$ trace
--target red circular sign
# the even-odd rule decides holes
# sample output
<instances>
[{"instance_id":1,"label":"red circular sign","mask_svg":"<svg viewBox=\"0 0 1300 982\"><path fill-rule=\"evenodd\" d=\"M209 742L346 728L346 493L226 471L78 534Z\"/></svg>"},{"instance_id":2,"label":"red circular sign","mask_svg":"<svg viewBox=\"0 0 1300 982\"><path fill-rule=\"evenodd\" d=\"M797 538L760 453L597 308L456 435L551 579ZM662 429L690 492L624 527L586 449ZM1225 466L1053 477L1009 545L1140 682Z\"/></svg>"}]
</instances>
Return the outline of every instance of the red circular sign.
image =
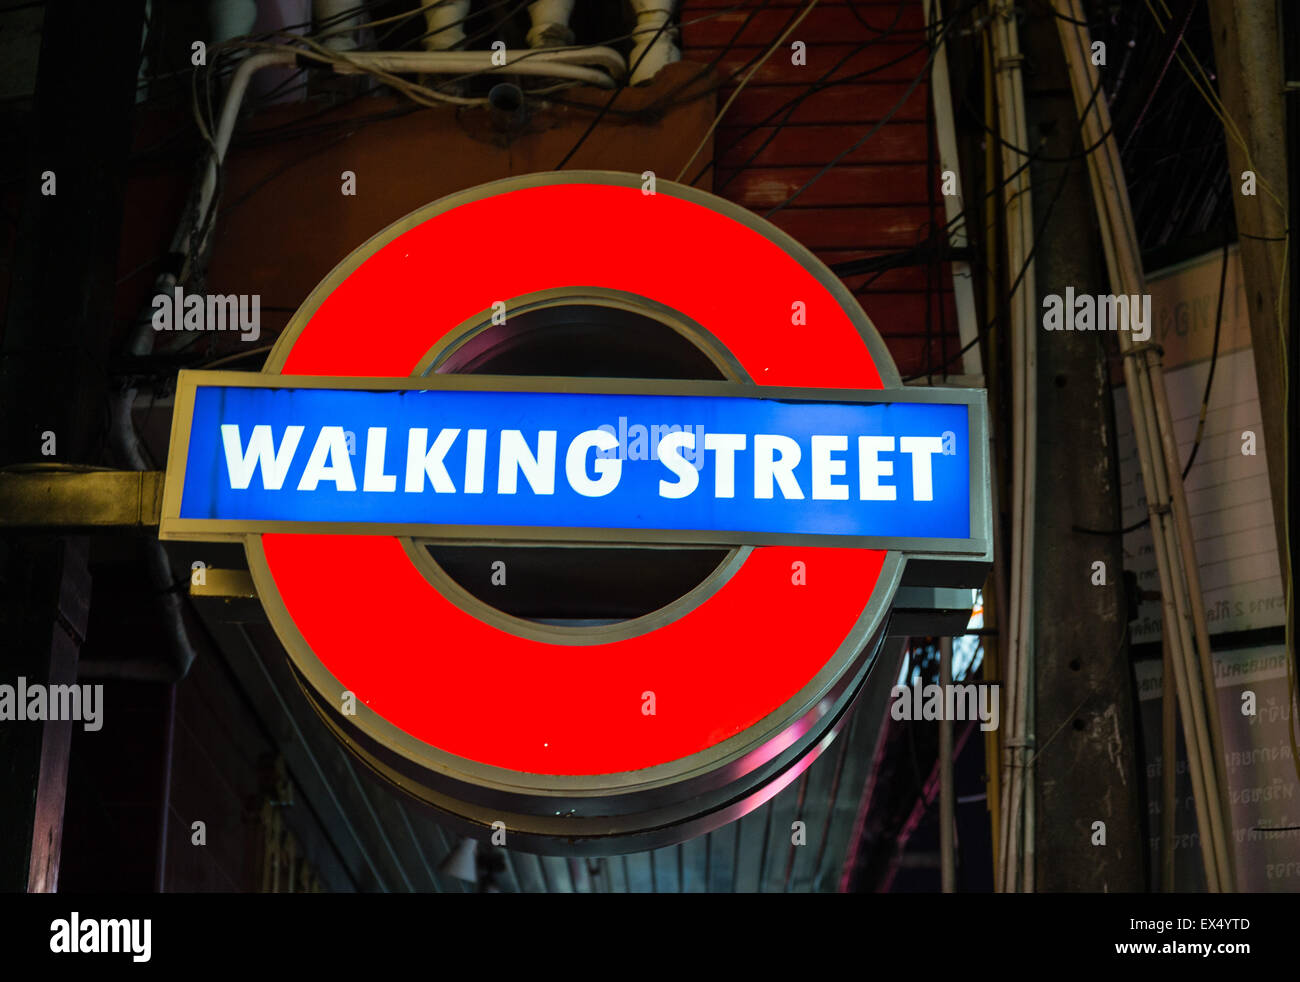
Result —
<instances>
[{"instance_id":1,"label":"red circular sign","mask_svg":"<svg viewBox=\"0 0 1300 982\"><path fill-rule=\"evenodd\" d=\"M374 714L355 722L377 741L405 733L401 752L434 767L459 764L509 784L507 772L581 779L675 765L663 773L693 774L697 760L730 740L736 756L762 744L755 727L806 717L811 692L830 683L835 659L879 622L877 589L887 554L870 550L797 546L753 548L708 598L669 622L614 641L545 642L480 619L443 594L413 562L403 540L392 536L264 534L260 545L273 619L300 664L308 651L334 680ZM564 172L499 182L432 204L377 235L323 281L286 330L266 366L272 374L330 376L410 376L450 334L491 312L493 303L544 291L618 290L671 308L713 334L756 384L873 389L899 384L892 362L850 293L803 248L745 211L704 193L663 183L649 195L631 175ZM646 692L654 692L656 713L641 712ZM792 325L793 305L802 303L806 323ZM804 563L803 584L791 571Z\"/></svg>"}]
</instances>

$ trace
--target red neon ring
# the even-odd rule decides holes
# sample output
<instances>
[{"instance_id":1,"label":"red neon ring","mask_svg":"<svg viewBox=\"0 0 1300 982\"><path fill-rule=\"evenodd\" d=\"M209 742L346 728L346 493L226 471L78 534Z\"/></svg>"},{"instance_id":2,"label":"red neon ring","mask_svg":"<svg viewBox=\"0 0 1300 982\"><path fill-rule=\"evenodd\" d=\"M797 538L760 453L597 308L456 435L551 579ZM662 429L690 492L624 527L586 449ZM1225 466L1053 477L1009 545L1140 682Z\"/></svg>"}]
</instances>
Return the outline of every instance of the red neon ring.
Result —
<instances>
[{"instance_id":1,"label":"red neon ring","mask_svg":"<svg viewBox=\"0 0 1300 982\"><path fill-rule=\"evenodd\" d=\"M340 684L396 728L446 753L511 771L556 775L596 775L639 770L704 751L761 721L801 690L845 641L876 587L885 553L861 548L759 547L712 597L675 621L648 634L599 645L553 644L516 636L482 622L444 597L415 567L393 536L265 534L261 541L272 579L288 614L311 650ZM800 262L756 229L686 198L617 184L561 183L518 188L456 205L391 238L384 232L352 254L343 267L369 255L321 301L281 362L283 375L406 376L444 335L498 301L545 290L593 287L639 294L675 309L711 331L759 384L880 389L882 380L862 335L830 291ZM793 302L804 302L807 326L791 327ZM642 694L655 692L656 715L642 715ZM792 583L793 562L806 564L806 585ZM615 229L628 246L597 233Z\"/></svg>"}]
</instances>

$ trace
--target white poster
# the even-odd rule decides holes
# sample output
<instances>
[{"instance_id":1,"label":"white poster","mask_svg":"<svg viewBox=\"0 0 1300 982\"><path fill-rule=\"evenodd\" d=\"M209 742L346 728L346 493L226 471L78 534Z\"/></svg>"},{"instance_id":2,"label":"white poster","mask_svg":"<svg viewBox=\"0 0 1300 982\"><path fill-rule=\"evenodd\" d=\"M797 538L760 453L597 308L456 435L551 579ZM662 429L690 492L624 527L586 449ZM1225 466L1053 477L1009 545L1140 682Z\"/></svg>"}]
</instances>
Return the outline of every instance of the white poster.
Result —
<instances>
[{"instance_id":1,"label":"white poster","mask_svg":"<svg viewBox=\"0 0 1300 982\"><path fill-rule=\"evenodd\" d=\"M1229 789L1237 889L1251 892L1300 892L1300 786L1291 741L1293 703L1289 697L1285 647L1277 645L1213 653L1218 702L1224 733L1225 766ZM1149 807L1148 823L1153 883L1158 884L1162 756L1161 745L1162 662L1149 659L1135 664ZM1176 776L1174 854L1178 890L1204 890L1202 859L1180 719Z\"/></svg>"},{"instance_id":2,"label":"white poster","mask_svg":"<svg viewBox=\"0 0 1300 982\"><path fill-rule=\"evenodd\" d=\"M1260 405L1235 249L1230 255L1219 350L1201 445L1184 485L1191 521L1209 631L1213 634L1283 625L1285 604L1270 497ZM1193 444L1212 351L1221 256L1218 252L1149 279L1157 339L1165 348L1165 380L1181 463L1185 464ZM1146 498L1137 457L1127 391L1120 385L1115 396L1123 528L1147 518ZM1123 537L1124 567L1135 572L1142 590L1158 594L1160 587L1150 528L1144 526ZM1137 644L1161 639L1161 606L1157 600L1143 601L1131 626L1131 640Z\"/></svg>"}]
</instances>

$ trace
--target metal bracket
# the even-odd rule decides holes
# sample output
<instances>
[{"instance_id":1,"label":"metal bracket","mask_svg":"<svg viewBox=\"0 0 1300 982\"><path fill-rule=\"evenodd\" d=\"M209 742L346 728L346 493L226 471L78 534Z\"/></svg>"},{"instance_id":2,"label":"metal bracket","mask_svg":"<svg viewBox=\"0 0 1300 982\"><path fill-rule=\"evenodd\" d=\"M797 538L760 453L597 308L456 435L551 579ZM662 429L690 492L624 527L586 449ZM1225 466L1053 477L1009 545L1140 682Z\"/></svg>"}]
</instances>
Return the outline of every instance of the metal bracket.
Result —
<instances>
[{"instance_id":1,"label":"metal bracket","mask_svg":"<svg viewBox=\"0 0 1300 982\"><path fill-rule=\"evenodd\" d=\"M974 590L939 587L901 586L895 595L887 634L892 637L917 636L950 636L964 633L970 621L974 597Z\"/></svg>"},{"instance_id":2,"label":"metal bracket","mask_svg":"<svg viewBox=\"0 0 1300 982\"><path fill-rule=\"evenodd\" d=\"M194 597L229 599L257 599L257 592L249 570L235 569L205 568L204 573L204 583L195 583L191 578L190 595Z\"/></svg>"},{"instance_id":3,"label":"metal bracket","mask_svg":"<svg viewBox=\"0 0 1300 982\"><path fill-rule=\"evenodd\" d=\"M128 471L58 468L38 464L25 468L0 471L0 529L65 529L150 528L159 525L164 473L156 471Z\"/></svg>"}]
</instances>

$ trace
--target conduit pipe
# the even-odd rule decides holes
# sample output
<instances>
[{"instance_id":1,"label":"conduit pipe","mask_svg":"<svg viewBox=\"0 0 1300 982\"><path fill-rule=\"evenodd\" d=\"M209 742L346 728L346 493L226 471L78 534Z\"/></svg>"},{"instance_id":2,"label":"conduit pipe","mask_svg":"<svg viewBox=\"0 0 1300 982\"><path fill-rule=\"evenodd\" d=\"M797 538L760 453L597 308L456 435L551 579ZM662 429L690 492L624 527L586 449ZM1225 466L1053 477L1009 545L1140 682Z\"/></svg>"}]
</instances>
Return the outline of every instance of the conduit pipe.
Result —
<instances>
[{"instance_id":1,"label":"conduit pipe","mask_svg":"<svg viewBox=\"0 0 1300 982\"><path fill-rule=\"evenodd\" d=\"M1012 374L1013 435L1011 579L1007 650L1006 685L1011 732L1004 742L1002 787L1006 790L999 833L1001 866L998 887L1004 892L1033 891L1035 882L1033 865L1035 788L1033 778L1034 716L1032 703L1034 674L1032 616L1033 604L1037 396L1036 389L1036 285L1032 255L1034 233L1032 221L1029 168L1023 166L1024 155L1011 148L1029 145L1020 65L1022 61L1013 3L997 0L992 9L992 39L1000 125L1004 141L1001 153L1003 174L1016 175L1002 188L1006 224L1008 271L1024 271L1009 310Z\"/></svg>"},{"instance_id":2,"label":"conduit pipe","mask_svg":"<svg viewBox=\"0 0 1300 982\"><path fill-rule=\"evenodd\" d=\"M492 65L492 51L358 52L339 53L334 60L298 48L255 53L241 62L233 73L213 138L214 158L209 161L200 190L198 205L200 220L207 212L215 192L218 165L224 160L250 80L255 73L270 66L298 64L299 56L316 60L340 74L352 74L379 71L395 74L460 74L501 72L575 80L613 89L616 79L626 75L626 66L620 54L609 47L594 47L505 53L505 65ZM189 225L183 222L173 242L173 252L190 254ZM475 104L483 100L464 100Z\"/></svg>"},{"instance_id":3,"label":"conduit pipe","mask_svg":"<svg viewBox=\"0 0 1300 982\"><path fill-rule=\"evenodd\" d=\"M1165 642L1169 647L1180 705L1207 884L1212 892L1235 890L1235 865L1230 843L1231 817L1214 674L1193 539L1170 411L1157 350L1149 344L1136 344L1126 330L1118 332L1154 541L1165 616ZM1142 295L1145 287L1128 194L1105 100L1091 98L1099 82L1090 58L1091 45L1079 0L1053 0L1077 109L1082 114L1089 104L1093 109L1081 119L1085 144L1099 148L1087 158L1112 288L1128 295Z\"/></svg>"},{"instance_id":4,"label":"conduit pipe","mask_svg":"<svg viewBox=\"0 0 1300 982\"><path fill-rule=\"evenodd\" d=\"M463 26L469 14L471 4L469 0L442 0L442 2L430 3L426 0L417 0L425 4L423 12L427 30L425 36L420 40L427 52L445 51L452 49L466 40L466 35Z\"/></svg>"},{"instance_id":5,"label":"conduit pipe","mask_svg":"<svg viewBox=\"0 0 1300 982\"><path fill-rule=\"evenodd\" d=\"M312 18L317 25L329 24L328 33L322 43L327 47L336 51L353 51L357 46L357 35L362 19L357 0L312 0Z\"/></svg>"},{"instance_id":6,"label":"conduit pipe","mask_svg":"<svg viewBox=\"0 0 1300 982\"><path fill-rule=\"evenodd\" d=\"M412 51L340 53L338 61L324 62L340 74L354 74L377 70L397 74L434 74L505 73L580 80L604 88L613 88L616 80L626 74L626 66L621 55L614 49L602 46L587 47L529 50L416 52ZM492 61L494 55L505 64L497 64ZM314 57L308 52L303 52L305 57Z\"/></svg>"},{"instance_id":7,"label":"conduit pipe","mask_svg":"<svg viewBox=\"0 0 1300 982\"><path fill-rule=\"evenodd\" d=\"M594 64L621 78L626 72L626 64L615 50L599 47L513 53L518 62L511 65L511 53L507 52L506 66L491 65L492 52L341 52L332 60L298 49L256 52L240 62L233 73L212 140L212 152L200 186L193 223L187 212L172 239L172 251L190 259L201 253L207 242L192 243L190 229L201 226L215 195L218 166L224 161L251 78L264 67L297 65L299 56L314 57L339 72L379 70L391 73L459 74L496 71L576 79L612 89L614 80L598 68L583 67ZM147 546L151 580L161 592L165 623L171 639L176 677L184 677L196 655L182 617L182 605L169 559L160 541L152 538ZM151 469L131 414L138 391L133 385L119 394L112 407L112 432L115 449L127 466L137 470ZM155 335L149 316L140 317L127 345L132 356L147 356L153 349ZM154 295L170 292L177 282L176 273L169 271L156 278Z\"/></svg>"},{"instance_id":8,"label":"conduit pipe","mask_svg":"<svg viewBox=\"0 0 1300 982\"><path fill-rule=\"evenodd\" d=\"M955 792L953 750L954 722L948 713L941 715L939 745L940 841L941 889L943 893L955 893L956 887L955 836ZM952 637L940 637L940 662L939 683L942 692L948 692L952 683Z\"/></svg>"},{"instance_id":9,"label":"conduit pipe","mask_svg":"<svg viewBox=\"0 0 1300 982\"><path fill-rule=\"evenodd\" d=\"M671 18L676 0L630 0L636 14L637 24L634 47L630 53L628 64L635 67L630 83L635 86L648 82L666 65L680 60L681 53L674 40L675 30L666 28Z\"/></svg>"},{"instance_id":10,"label":"conduit pipe","mask_svg":"<svg viewBox=\"0 0 1300 982\"><path fill-rule=\"evenodd\" d=\"M963 252L968 245L961 180L961 172L955 133L945 38L940 38L932 67L931 94L934 106L940 173L950 172L954 175L955 193L943 195L945 217L950 228L949 241L954 252ZM979 328L974 299L972 271L966 260L954 260L951 265L955 307L957 315L959 339L963 347L969 346L961 357L962 373L976 377L982 373L980 349L976 342ZM923 0L924 18L932 36L936 29L935 15L937 8L936 0Z\"/></svg>"},{"instance_id":11,"label":"conduit pipe","mask_svg":"<svg viewBox=\"0 0 1300 982\"><path fill-rule=\"evenodd\" d=\"M572 44L575 38L569 24L576 0L535 0L527 6L531 26L526 38L529 48L542 48Z\"/></svg>"}]
</instances>

